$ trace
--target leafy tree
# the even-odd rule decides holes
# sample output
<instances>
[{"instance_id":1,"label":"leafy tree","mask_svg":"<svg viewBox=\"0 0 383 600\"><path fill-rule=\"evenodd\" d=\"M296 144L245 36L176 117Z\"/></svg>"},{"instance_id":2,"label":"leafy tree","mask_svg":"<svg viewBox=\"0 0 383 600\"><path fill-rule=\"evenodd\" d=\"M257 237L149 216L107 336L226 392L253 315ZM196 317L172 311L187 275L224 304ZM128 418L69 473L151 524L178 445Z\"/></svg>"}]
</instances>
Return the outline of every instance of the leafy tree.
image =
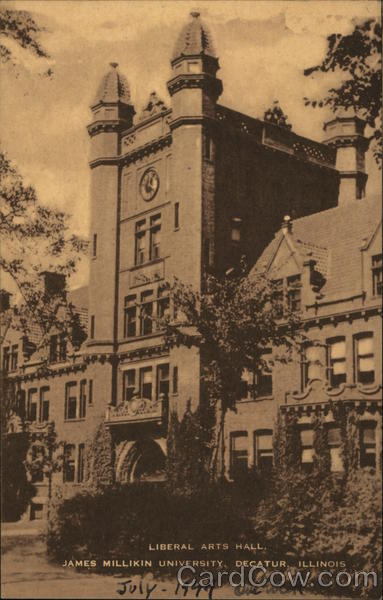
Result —
<instances>
[{"instance_id":1,"label":"leafy tree","mask_svg":"<svg viewBox=\"0 0 383 600\"><path fill-rule=\"evenodd\" d=\"M382 64L381 60L382 48L382 34L381 23L374 19L370 19L356 26L350 35L333 34L328 37L328 46L326 55L322 62L318 65L305 69L304 76L311 76L319 73L338 72L342 77L341 84L337 87L330 88L324 97L312 99L304 98L305 104L315 107L327 106L334 112L339 108L347 108L351 107L364 119L372 130L371 139L371 147L376 161L381 169L382 151L381 121L382 117Z\"/></svg>"},{"instance_id":2,"label":"leafy tree","mask_svg":"<svg viewBox=\"0 0 383 600\"><path fill-rule=\"evenodd\" d=\"M0 8L0 61L4 63L8 63L13 67L17 67L18 62L12 47L12 42L17 44L22 49L39 58L49 59L49 55L42 45L39 38L43 29L28 11L5 8ZM45 72L45 76L51 76L53 72L50 66Z\"/></svg>"},{"instance_id":3,"label":"leafy tree","mask_svg":"<svg viewBox=\"0 0 383 600\"><path fill-rule=\"evenodd\" d=\"M50 422L45 429L36 431L32 428L27 428L29 439L29 446L24 464L27 473L33 482L37 479L46 477L48 480L48 497L51 498L52 494L52 477L54 473L61 471L63 464L63 455L61 451L65 442L58 441L54 423Z\"/></svg>"},{"instance_id":4,"label":"leafy tree","mask_svg":"<svg viewBox=\"0 0 383 600\"><path fill-rule=\"evenodd\" d=\"M87 245L85 241L69 232L68 217L64 212L39 204L34 187L25 185L15 166L10 162L4 153L0 151L0 228L1 246L0 269L10 277L21 296L21 301L14 310L18 319L12 321L14 325L18 323L21 328L27 332L32 324L38 325L44 338L55 326L60 330L69 330L77 335L79 324L78 319L71 305L67 302L64 290L57 290L58 293L47 293L43 287L40 274L44 271L53 271L66 275L73 273L79 260ZM61 305L65 305L65 310L58 310L58 300Z\"/></svg>"},{"instance_id":5,"label":"leafy tree","mask_svg":"<svg viewBox=\"0 0 383 600\"><path fill-rule=\"evenodd\" d=\"M235 410L236 401L241 397L243 371L255 372L272 367L276 361L289 361L297 336L298 320L293 314L286 314L282 324L280 317L280 302L275 299L274 286L263 273L253 270L250 274L243 263L240 270L223 279L219 279L208 273L200 293L176 279L171 292L176 318L167 318L165 325L165 338L169 346L181 345L198 347L200 351L202 392L199 410L202 424L211 422L211 449L209 461L210 478L214 480L224 477L224 424L227 410ZM271 360L265 358L270 348L274 348Z\"/></svg>"}]
</instances>

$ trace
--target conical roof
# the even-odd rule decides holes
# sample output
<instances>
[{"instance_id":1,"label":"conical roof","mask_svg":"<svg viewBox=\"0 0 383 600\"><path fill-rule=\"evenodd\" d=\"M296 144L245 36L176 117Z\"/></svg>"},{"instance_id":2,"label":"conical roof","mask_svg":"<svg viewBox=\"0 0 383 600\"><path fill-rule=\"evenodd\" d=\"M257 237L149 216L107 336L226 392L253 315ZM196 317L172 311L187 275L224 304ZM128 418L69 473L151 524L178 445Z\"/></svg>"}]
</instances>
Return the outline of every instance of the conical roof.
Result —
<instances>
[{"instance_id":1,"label":"conical roof","mask_svg":"<svg viewBox=\"0 0 383 600\"><path fill-rule=\"evenodd\" d=\"M172 61L183 56L207 55L217 59L212 39L211 33L204 23L200 18L200 13L197 11L192 11L190 20L183 28L179 36L173 52Z\"/></svg>"},{"instance_id":2,"label":"conical roof","mask_svg":"<svg viewBox=\"0 0 383 600\"><path fill-rule=\"evenodd\" d=\"M126 104L130 104L131 98L129 85L126 77L119 72L118 68L118 63L112 62L108 71L104 76L101 81L93 104L97 104L101 102L112 103L122 102Z\"/></svg>"}]
</instances>

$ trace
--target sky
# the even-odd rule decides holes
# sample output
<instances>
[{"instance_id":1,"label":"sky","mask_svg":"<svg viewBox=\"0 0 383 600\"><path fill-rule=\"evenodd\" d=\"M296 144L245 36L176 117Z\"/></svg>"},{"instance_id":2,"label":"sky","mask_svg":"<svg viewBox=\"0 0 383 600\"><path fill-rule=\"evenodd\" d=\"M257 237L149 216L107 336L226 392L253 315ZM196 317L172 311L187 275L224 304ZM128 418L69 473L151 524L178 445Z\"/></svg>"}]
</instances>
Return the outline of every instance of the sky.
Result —
<instances>
[{"instance_id":1,"label":"sky","mask_svg":"<svg viewBox=\"0 0 383 600\"><path fill-rule=\"evenodd\" d=\"M39 60L13 46L18 62L16 70L2 64L0 90L0 127L2 144L26 181L35 187L42 202L59 208L71 214L71 226L76 233L88 236L90 199L90 171L88 165L89 139L86 126L91 120L90 106L98 85L110 62L116 61L129 81L133 103L138 114L147 102L150 92L154 90L170 105L166 82L170 77L170 59L177 37L191 10L198 9L212 33L221 68L218 74L222 80L224 89L220 103L255 117L261 117L277 98L293 126L295 132L319 141L323 139L322 123L331 116L327 109L314 109L304 106L303 97L325 92L338 78L307 78L302 75L305 68L318 64L325 55L328 35L335 32L346 34L352 31L356 22L380 14L380 3L373 0L299 0L267 1L247 0L206 1L174 0L162 1L137 0L113 1L63 0L2 2L3 7L30 11L44 30L39 39L52 58ZM367 193L380 193L380 173L368 152L366 167L369 174ZM84 260L78 272L71 279L70 288L86 283L88 261ZM51 66L55 74L49 78L42 74Z\"/></svg>"}]
</instances>

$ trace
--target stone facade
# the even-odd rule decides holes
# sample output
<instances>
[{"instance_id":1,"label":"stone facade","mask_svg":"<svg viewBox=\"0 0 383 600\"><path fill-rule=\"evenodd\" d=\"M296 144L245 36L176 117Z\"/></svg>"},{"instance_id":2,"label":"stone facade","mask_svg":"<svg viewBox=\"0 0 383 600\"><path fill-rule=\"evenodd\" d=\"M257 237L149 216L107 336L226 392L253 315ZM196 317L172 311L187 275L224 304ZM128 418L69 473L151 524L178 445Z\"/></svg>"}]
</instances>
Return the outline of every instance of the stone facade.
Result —
<instances>
[{"instance_id":1,"label":"stone facade","mask_svg":"<svg viewBox=\"0 0 383 600\"><path fill-rule=\"evenodd\" d=\"M276 280L301 275L301 303L308 334L323 343L330 337L345 336L347 341L347 382L336 393L325 387L321 397L311 379L300 385L301 364L294 363L273 373L273 386L264 395L248 396L238 402L238 413L227 416L227 475L238 451L251 467L257 460L254 448L255 432L263 432L266 447L279 406L303 408L313 402L325 403L336 397L376 404L381 388L381 373L376 370L373 386L362 390L352 374L351 337L366 330L373 332L376 362L380 346L378 330L379 297L369 293L370 245L378 256L373 229L357 219L350 240L365 262L363 277L352 293L332 289L329 299L313 294L310 276L321 255L297 240L291 231L279 232L284 215L291 215L293 232L297 222L312 229L327 261L326 268L333 268L328 255L335 252L335 237L321 243L321 233L341 209L347 209L346 194L353 206L365 186L363 127L359 118L350 115L327 125L328 141L322 144L297 135L285 125L250 117L218 104L223 84L217 77L219 66L208 29L195 12L179 36L171 62L172 76L168 83L170 102L169 107L153 92L137 119L128 83L114 62L102 80L91 108L93 117L88 129L90 137L91 209L90 232L90 274L87 300L73 299L78 309L88 309L88 337L80 349L68 348L65 356L50 365L50 374L44 378L40 372L41 350L22 356L22 335L7 325L2 345L2 363L17 345L19 359L6 367L26 401L27 418L43 426L45 421L54 420L59 438L65 441L70 469L64 472L64 490L70 495L84 480L84 447L104 417L114 439L116 479L129 482L142 475L160 476L166 452L167 419L170 409L182 414L189 399L193 408L199 404L201 360L197 351L181 347L167 351L154 319L169 309L165 283L175 277L199 290L205 271L223 274L245 254L250 263L277 270ZM46 496L46 483L42 481L40 498L30 517L36 516ZM347 146L347 170L339 165L339 154ZM49 416L43 409L45 394L49 395ZM323 223L316 223L317 215L325 215ZM339 188L342 192L342 207L338 205ZM57 482L63 478L62 472L54 477ZM349 138L343 138L349 125Z\"/></svg>"}]
</instances>

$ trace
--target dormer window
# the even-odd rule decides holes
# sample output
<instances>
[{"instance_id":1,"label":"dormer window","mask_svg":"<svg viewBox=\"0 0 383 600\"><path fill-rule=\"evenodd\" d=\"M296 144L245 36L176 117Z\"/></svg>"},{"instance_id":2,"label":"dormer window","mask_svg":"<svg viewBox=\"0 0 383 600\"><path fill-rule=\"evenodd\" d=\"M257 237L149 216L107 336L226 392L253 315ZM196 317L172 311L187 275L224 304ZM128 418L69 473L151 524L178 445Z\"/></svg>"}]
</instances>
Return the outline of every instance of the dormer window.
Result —
<instances>
[{"instance_id":1,"label":"dormer window","mask_svg":"<svg viewBox=\"0 0 383 600\"><path fill-rule=\"evenodd\" d=\"M51 363L60 362L65 361L67 356L67 343L65 333L58 334L60 335L55 334L50 337L49 352L49 359Z\"/></svg>"},{"instance_id":2,"label":"dormer window","mask_svg":"<svg viewBox=\"0 0 383 600\"><path fill-rule=\"evenodd\" d=\"M301 275L294 275L287 278L287 299L288 309L292 312L297 312L301 310Z\"/></svg>"},{"instance_id":3,"label":"dormer window","mask_svg":"<svg viewBox=\"0 0 383 600\"><path fill-rule=\"evenodd\" d=\"M383 283L382 260L382 254L372 256L372 292L374 296L381 296L383 292Z\"/></svg>"}]
</instances>

